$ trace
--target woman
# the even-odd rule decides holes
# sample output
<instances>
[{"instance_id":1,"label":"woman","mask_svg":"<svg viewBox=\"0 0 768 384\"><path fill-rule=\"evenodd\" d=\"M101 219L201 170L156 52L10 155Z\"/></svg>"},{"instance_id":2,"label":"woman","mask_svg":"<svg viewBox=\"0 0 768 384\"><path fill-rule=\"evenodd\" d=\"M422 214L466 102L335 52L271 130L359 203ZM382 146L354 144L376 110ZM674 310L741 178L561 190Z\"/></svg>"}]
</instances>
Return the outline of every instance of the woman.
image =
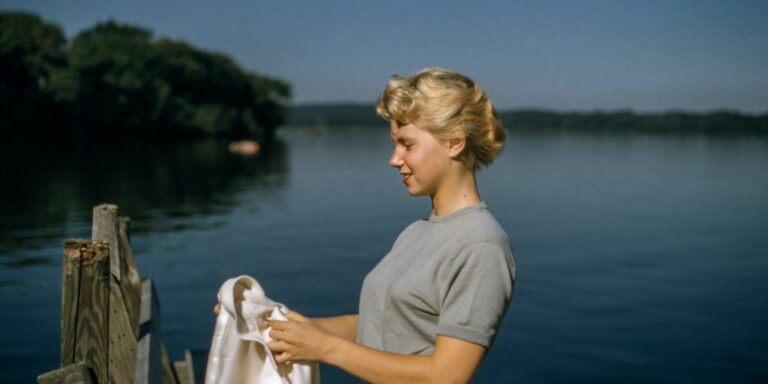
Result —
<instances>
[{"instance_id":1,"label":"woman","mask_svg":"<svg viewBox=\"0 0 768 384\"><path fill-rule=\"evenodd\" d=\"M400 234L391 251L366 277L362 289L358 315L309 319L295 312L287 313L288 321L271 321L270 347L279 363L293 361L318 361L334 365L368 382L436 383L469 382L491 344L511 298L514 283L515 265L506 235L479 197L475 176L476 170L491 163L503 145L505 134L488 97L471 79L451 71L438 68L428 68L408 78L393 76L377 105L377 113L390 122L390 132L395 147L389 164L398 170L410 195L431 197L432 207L430 218L413 223Z\"/></svg>"}]
</instances>

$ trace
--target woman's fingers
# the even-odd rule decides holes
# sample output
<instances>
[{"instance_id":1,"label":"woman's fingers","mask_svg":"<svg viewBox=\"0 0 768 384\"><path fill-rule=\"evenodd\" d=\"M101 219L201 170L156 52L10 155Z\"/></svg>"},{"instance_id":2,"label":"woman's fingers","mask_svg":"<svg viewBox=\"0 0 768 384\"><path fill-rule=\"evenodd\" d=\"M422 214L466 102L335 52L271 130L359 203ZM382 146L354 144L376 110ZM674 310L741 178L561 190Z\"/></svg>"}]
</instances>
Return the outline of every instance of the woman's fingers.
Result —
<instances>
[{"instance_id":1,"label":"woman's fingers","mask_svg":"<svg viewBox=\"0 0 768 384\"><path fill-rule=\"evenodd\" d=\"M286 318L293 321L306 321L309 320L297 312L293 311L289 311L289 312L285 314Z\"/></svg>"},{"instance_id":2,"label":"woman's fingers","mask_svg":"<svg viewBox=\"0 0 768 384\"><path fill-rule=\"evenodd\" d=\"M218 302L213 308L213 312L217 315L220 313L221 309L221 306Z\"/></svg>"},{"instance_id":3,"label":"woman's fingers","mask_svg":"<svg viewBox=\"0 0 768 384\"><path fill-rule=\"evenodd\" d=\"M285 340L285 332L274 328L269 331L269 337L273 340Z\"/></svg>"},{"instance_id":4,"label":"woman's fingers","mask_svg":"<svg viewBox=\"0 0 768 384\"><path fill-rule=\"evenodd\" d=\"M276 362L280 364L292 362L292 354L290 350L291 346L287 343L283 341L271 340L267 345L271 352L272 352Z\"/></svg>"},{"instance_id":5,"label":"woman's fingers","mask_svg":"<svg viewBox=\"0 0 768 384\"><path fill-rule=\"evenodd\" d=\"M279 330L283 331L289 328L289 321L277 320L269 320L269 326L274 330Z\"/></svg>"},{"instance_id":6,"label":"woman's fingers","mask_svg":"<svg viewBox=\"0 0 768 384\"><path fill-rule=\"evenodd\" d=\"M277 354L274 354L275 360L278 364L290 363L291 361L290 355L286 353L281 353Z\"/></svg>"},{"instance_id":7,"label":"woman's fingers","mask_svg":"<svg viewBox=\"0 0 768 384\"><path fill-rule=\"evenodd\" d=\"M291 360L290 357L291 355L287 352L284 351L286 346L282 344L284 343L278 342L273 341L267 344L269 348L272 352L276 362L280 364L288 362Z\"/></svg>"},{"instance_id":8,"label":"woman's fingers","mask_svg":"<svg viewBox=\"0 0 768 384\"><path fill-rule=\"evenodd\" d=\"M274 353L282 353L286 351L289 347L289 344L283 341L273 339L273 340L267 343L268 348Z\"/></svg>"}]
</instances>

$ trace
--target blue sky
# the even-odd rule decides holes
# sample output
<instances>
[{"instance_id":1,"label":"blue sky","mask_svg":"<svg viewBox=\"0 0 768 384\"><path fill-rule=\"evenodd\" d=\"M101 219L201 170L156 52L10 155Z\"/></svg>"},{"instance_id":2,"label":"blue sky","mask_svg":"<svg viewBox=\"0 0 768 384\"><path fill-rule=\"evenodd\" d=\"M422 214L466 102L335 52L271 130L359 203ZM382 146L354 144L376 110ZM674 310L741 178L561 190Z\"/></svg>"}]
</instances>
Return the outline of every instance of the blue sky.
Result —
<instances>
[{"instance_id":1,"label":"blue sky","mask_svg":"<svg viewBox=\"0 0 768 384\"><path fill-rule=\"evenodd\" d=\"M609 0L517 1L332 1L288 0L272 1L242 0L220 1L72 1L0 0L0 10L29 10L62 26L69 37L97 22L109 19L148 27L158 36L181 39L200 47L231 55L243 68L288 80L294 88L294 103L348 101L373 103L391 74L411 74L424 67L435 65L455 69L478 80L500 109L532 107L568 111L632 109L639 111L729 109L753 113L768 111L768 1Z\"/></svg>"}]
</instances>

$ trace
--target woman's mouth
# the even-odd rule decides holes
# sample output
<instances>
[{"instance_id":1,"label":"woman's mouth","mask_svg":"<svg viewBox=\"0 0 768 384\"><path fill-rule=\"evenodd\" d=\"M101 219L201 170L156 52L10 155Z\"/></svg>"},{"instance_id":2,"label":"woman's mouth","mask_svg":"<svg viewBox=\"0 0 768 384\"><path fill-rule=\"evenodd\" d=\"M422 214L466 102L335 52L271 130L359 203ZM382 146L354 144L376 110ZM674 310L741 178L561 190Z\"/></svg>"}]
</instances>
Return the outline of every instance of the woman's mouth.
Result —
<instances>
[{"instance_id":1,"label":"woman's mouth","mask_svg":"<svg viewBox=\"0 0 768 384\"><path fill-rule=\"evenodd\" d=\"M410 174L402 174L403 178L402 179L402 183L407 185L408 182L411 176Z\"/></svg>"}]
</instances>

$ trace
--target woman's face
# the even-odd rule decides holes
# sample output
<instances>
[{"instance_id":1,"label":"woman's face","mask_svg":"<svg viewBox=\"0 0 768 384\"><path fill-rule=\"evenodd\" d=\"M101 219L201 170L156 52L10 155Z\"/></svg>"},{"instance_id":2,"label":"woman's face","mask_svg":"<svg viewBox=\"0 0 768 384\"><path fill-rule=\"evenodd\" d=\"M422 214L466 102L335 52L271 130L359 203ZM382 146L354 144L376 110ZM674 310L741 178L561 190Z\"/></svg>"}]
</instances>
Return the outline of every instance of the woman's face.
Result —
<instances>
[{"instance_id":1,"label":"woman's face","mask_svg":"<svg viewBox=\"0 0 768 384\"><path fill-rule=\"evenodd\" d=\"M395 122L390 123L391 136L395 146L389 163L393 167L398 169L402 177L402 181L407 187L409 194L413 196L435 196L450 168L451 158L449 154L449 147L448 143L435 137L430 133L422 130L412 124L399 125Z\"/></svg>"}]
</instances>

